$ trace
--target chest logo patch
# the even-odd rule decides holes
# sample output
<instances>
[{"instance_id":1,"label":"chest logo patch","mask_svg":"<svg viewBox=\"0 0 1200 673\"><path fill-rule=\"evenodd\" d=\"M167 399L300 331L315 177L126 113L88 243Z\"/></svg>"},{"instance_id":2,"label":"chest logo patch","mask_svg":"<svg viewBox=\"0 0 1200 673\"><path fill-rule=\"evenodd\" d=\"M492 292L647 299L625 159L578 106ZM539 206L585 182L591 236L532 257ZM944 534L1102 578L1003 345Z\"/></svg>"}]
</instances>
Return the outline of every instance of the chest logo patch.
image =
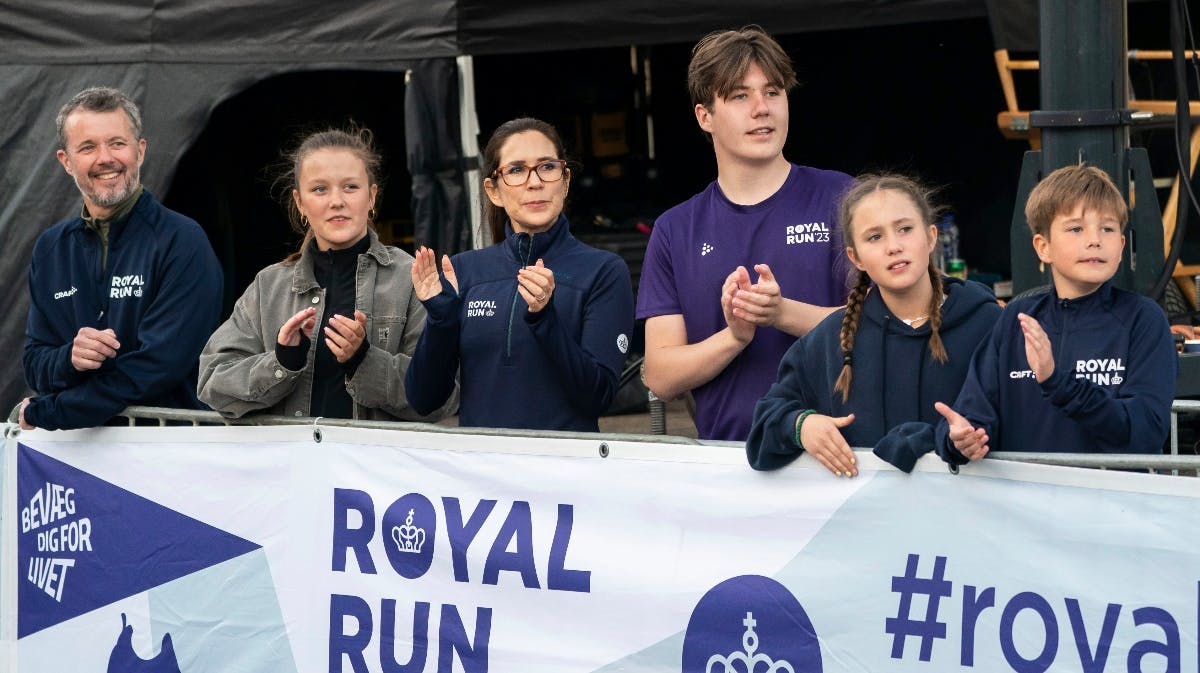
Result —
<instances>
[{"instance_id":1,"label":"chest logo patch","mask_svg":"<svg viewBox=\"0 0 1200 673\"><path fill-rule=\"evenodd\" d=\"M144 280L142 274L132 274L134 275L113 276L110 285L110 299L117 299L131 297L141 297L143 293Z\"/></svg>"},{"instance_id":2,"label":"chest logo patch","mask_svg":"<svg viewBox=\"0 0 1200 673\"><path fill-rule=\"evenodd\" d=\"M1075 378L1082 378L1087 379L1098 385L1118 385L1123 382L1126 369L1121 358L1095 358L1097 359L1077 360L1075 368Z\"/></svg>"},{"instance_id":3,"label":"chest logo patch","mask_svg":"<svg viewBox=\"0 0 1200 673\"><path fill-rule=\"evenodd\" d=\"M495 300L470 300L467 305L467 318L480 317L491 317L495 315L497 310Z\"/></svg>"},{"instance_id":4,"label":"chest logo patch","mask_svg":"<svg viewBox=\"0 0 1200 673\"><path fill-rule=\"evenodd\" d=\"M787 226L785 232L787 245L818 243L830 243L830 230L827 222L812 222Z\"/></svg>"}]
</instances>

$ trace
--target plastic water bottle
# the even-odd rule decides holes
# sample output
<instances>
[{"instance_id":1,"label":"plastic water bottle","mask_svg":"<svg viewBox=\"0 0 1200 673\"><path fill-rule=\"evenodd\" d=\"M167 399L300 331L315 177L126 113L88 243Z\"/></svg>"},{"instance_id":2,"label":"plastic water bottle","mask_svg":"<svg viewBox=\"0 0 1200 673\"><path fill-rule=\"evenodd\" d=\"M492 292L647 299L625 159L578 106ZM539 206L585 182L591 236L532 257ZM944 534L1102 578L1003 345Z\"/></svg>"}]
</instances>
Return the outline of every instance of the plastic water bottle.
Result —
<instances>
[{"instance_id":1,"label":"plastic water bottle","mask_svg":"<svg viewBox=\"0 0 1200 673\"><path fill-rule=\"evenodd\" d=\"M944 271L947 269L949 261L953 259L959 259L959 233L953 214L948 214L943 217L939 226L939 241L941 244L941 261L940 268Z\"/></svg>"}]
</instances>

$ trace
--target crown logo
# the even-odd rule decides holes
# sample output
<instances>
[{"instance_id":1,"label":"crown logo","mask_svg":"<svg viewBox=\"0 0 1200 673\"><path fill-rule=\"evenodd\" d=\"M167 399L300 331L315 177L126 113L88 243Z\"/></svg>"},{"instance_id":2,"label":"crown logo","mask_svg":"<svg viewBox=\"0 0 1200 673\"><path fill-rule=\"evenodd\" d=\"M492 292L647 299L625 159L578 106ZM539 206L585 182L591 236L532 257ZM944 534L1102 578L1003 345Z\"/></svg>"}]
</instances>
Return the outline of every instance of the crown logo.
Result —
<instances>
[{"instance_id":1,"label":"crown logo","mask_svg":"<svg viewBox=\"0 0 1200 673\"><path fill-rule=\"evenodd\" d=\"M785 660L775 661L765 654L756 652L759 644L757 635L754 630L756 622L751 611L746 613L746 617L742 622L746 627L742 640L744 652L734 652L726 656L717 654L712 655L706 665L706 673L795 673L792 665ZM760 670L760 664L767 667ZM740 667L735 665L741 663Z\"/></svg>"},{"instance_id":2,"label":"crown logo","mask_svg":"<svg viewBox=\"0 0 1200 673\"><path fill-rule=\"evenodd\" d=\"M393 526L391 533L392 539L400 552L417 554L421 553L426 537L426 533L424 529L413 525L414 510L410 509L403 526Z\"/></svg>"}]
</instances>

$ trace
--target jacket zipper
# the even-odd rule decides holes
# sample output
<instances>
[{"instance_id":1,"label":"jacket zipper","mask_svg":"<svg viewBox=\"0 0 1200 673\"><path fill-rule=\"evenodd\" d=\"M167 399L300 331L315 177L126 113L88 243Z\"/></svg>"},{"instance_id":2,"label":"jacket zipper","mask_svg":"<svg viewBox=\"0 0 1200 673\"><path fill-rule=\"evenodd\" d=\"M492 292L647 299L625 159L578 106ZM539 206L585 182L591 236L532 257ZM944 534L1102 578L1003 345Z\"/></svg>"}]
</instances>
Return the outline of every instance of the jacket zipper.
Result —
<instances>
[{"instance_id":1,"label":"jacket zipper","mask_svg":"<svg viewBox=\"0 0 1200 673\"><path fill-rule=\"evenodd\" d=\"M111 276L109 281L105 283L105 269L103 264L104 250L104 245L100 240L99 234L85 226L85 232L90 233L89 243L95 238L97 256L95 260L95 285L103 290L98 298L97 296L98 312L96 318L96 329L103 329L108 305L108 298L111 292Z\"/></svg>"},{"instance_id":2,"label":"jacket zipper","mask_svg":"<svg viewBox=\"0 0 1200 673\"><path fill-rule=\"evenodd\" d=\"M513 297L510 303L510 312L507 329L506 338L506 358L511 358L511 342L515 312L517 301L520 297L519 292L519 281L517 281L514 291ZM522 240L527 240L528 245L523 254L524 260L518 259L521 263L518 270L529 265L529 259L532 249L532 242L533 234L518 234L518 251L521 252L521 244Z\"/></svg>"}]
</instances>

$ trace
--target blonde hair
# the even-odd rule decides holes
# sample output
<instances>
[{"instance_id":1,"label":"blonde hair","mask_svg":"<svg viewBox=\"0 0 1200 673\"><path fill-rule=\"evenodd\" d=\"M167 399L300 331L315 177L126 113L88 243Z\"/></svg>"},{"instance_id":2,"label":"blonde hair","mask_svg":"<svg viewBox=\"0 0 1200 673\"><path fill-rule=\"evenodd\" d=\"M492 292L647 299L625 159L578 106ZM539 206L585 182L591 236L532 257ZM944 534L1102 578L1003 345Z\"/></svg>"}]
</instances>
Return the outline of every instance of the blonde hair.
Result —
<instances>
[{"instance_id":1,"label":"blonde hair","mask_svg":"<svg viewBox=\"0 0 1200 673\"><path fill-rule=\"evenodd\" d=\"M345 130L332 128L312 133L301 139L294 149L285 154L285 172L276 179L276 187L284 201L289 221L294 231L303 236L300 247L284 259L282 263L289 264L297 262L301 257L304 249L314 237L310 224L300 211L291 192L299 188L300 169L304 160L315 151L326 149L348 150L362 160L366 171L369 185L377 187L376 200L381 189L379 174L382 158L374 147L373 133L367 128L352 126ZM368 222L368 227L373 229L372 223Z\"/></svg>"},{"instance_id":2,"label":"blonde hair","mask_svg":"<svg viewBox=\"0 0 1200 673\"><path fill-rule=\"evenodd\" d=\"M856 184L843 196L839 209L839 224L843 240L848 247L855 250L853 234L853 215L856 208L867 196L885 190L895 191L907 196L916 208L925 226L930 226L934 221L938 212L931 203L934 191L907 177L893 174L870 174L857 177ZM865 300L871 288L871 277L860 269L848 298L840 333L840 343L843 359L843 366L834 388L835 392L841 392L843 402L847 401L853 377L852 366L852 354ZM948 356L940 336L942 295L944 291L941 275L931 253L928 265L928 273L932 287L928 316L930 328L929 348L935 360L940 363L947 362Z\"/></svg>"}]
</instances>

